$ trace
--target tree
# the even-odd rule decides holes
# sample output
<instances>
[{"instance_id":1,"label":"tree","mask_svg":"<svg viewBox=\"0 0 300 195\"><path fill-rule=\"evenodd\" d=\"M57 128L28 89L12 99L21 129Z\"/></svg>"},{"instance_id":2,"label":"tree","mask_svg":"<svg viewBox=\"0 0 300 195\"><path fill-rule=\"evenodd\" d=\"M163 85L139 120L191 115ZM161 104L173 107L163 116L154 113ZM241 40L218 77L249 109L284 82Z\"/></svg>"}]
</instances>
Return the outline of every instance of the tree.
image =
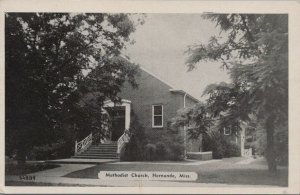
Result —
<instances>
[{"instance_id":1,"label":"tree","mask_svg":"<svg viewBox=\"0 0 300 195\"><path fill-rule=\"evenodd\" d=\"M208 133L213 125L213 121L212 117L208 114L207 109L207 105L201 102L199 102L199 103L191 107L187 107L179 110L178 111L176 115L172 120L172 124L171 122L172 127L176 128L186 126L194 127L189 129L188 134L188 138L192 139L196 139L202 134Z\"/></svg>"},{"instance_id":2,"label":"tree","mask_svg":"<svg viewBox=\"0 0 300 195\"><path fill-rule=\"evenodd\" d=\"M226 69L230 75L232 81L229 85L225 83L208 85L204 93L209 95L207 103L207 110L214 118L218 118L220 128L225 127L229 127L238 130L242 121L247 122L251 121L251 116L255 116L266 132L267 141L266 156L268 162L269 172L276 173L276 158L274 138L274 131L279 128L283 132L287 133L288 109L288 16L284 14L278 14L274 15L270 14L257 15L251 14L208 14L203 17L216 23L225 35L225 40L220 37L212 37L207 45L202 44L193 46L188 49L189 56L187 61L187 65L190 70L194 69L198 62L208 60L219 61L223 63L222 67Z\"/></svg>"},{"instance_id":3,"label":"tree","mask_svg":"<svg viewBox=\"0 0 300 195\"><path fill-rule=\"evenodd\" d=\"M126 58L120 56L121 52L131 40L129 36L135 30L135 26L141 23L141 19L134 23L129 14L95 14L91 13L85 14L61 13L6 13L5 18L5 79L6 91L5 95L6 113L6 153L9 155L16 151L19 162L24 163L27 152L34 146L49 143L63 137L66 129L71 127L79 131L85 129L97 129L99 124L95 120L101 113L92 106L82 103L84 94L91 93L97 93L97 104L101 106L106 98L117 100L116 95L125 80L129 80L132 84L136 84L134 78L139 66L129 62Z\"/></svg>"}]
</instances>

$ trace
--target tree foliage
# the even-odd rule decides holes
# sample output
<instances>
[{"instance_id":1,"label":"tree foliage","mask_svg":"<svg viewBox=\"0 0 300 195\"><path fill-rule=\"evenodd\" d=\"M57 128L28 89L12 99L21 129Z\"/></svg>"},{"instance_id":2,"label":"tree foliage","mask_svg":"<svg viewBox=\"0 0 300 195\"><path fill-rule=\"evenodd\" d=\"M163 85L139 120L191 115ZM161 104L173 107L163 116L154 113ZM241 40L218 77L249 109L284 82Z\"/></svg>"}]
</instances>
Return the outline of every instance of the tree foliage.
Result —
<instances>
[{"instance_id":1,"label":"tree foliage","mask_svg":"<svg viewBox=\"0 0 300 195\"><path fill-rule=\"evenodd\" d=\"M76 136L72 130L83 131L100 130L99 121L101 110L91 103L82 103L82 97L89 93L97 94L97 106L101 106L106 98L117 101L116 96L125 79L136 86L134 76L138 70L138 66L130 62L124 57L120 57L121 52L130 41L130 34L135 31L135 27L140 21L134 23L129 14L97 14L89 13L85 14L65 13L6 13L5 18L5 66L6 72L5 76L6 82L6 134L7 152L11 153L16 148L23 160L27 150L34 146L53 142L59 137L71 138L75 140Z\"/></svg>"},{"instance_id":2,"label":"tree foliage","mask_svg":"<svg viewBox=\"0 0 300 195\"><path fill-rule=\"evenodd\" d=\"M201 44L189 47L188 51L189 57L186 63L190 71L193 70L198 62L209 60L222 62L222 66L227 70L230 75L232 82L228 84L224 83L208 85L204 93L209 96L207 102L207 112L220 122L218 122L220 129L224 127L229 127L234 130L239 130L241 121L247 122L251 121L252 116L256 116L259 122L263 127L266 133L267 143L266 154L270 171L276 172L274 133L276 129L280 128L283 133L287 134L288 106L288 16L284 14L265 14L261 15L249 14L208 14L203 17L216 23L222 31L224 36L218 37L212 37L207 45Z\"/></svg>"},{"instance_id":3,"label":"tree foliage","mask_svg":"<svg viewBox=\"0 0 300 195\"><path fill-rule=\"evenodd\" d=\"M203 103L202 104L201 102L193 106L181 109L177 112L177 114L172 120L172 124L173 128L178 128L184 126L188 126L191 128L188 132L188 138L192 139L196 139L203 133L207 133L213 125L213 121L212 117L208 114L207 110L207 106Z\"/></svg>"}]
</instances>

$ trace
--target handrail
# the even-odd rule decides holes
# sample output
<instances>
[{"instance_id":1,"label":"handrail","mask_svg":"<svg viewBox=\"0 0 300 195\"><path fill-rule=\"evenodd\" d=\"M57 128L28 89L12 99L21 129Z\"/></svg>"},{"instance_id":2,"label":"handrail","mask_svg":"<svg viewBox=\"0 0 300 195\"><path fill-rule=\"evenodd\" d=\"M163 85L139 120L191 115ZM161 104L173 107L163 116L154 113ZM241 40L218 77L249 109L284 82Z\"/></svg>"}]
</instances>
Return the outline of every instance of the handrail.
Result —
<instances>
[{"instance_id":1,"label":"handrail","mask_svg":"<svg viewBox=\"0 0 300 195\"><path fill-rule=\"evenodd\" d=\"M92 143L93 137L92 133L91 132L88 136L79 142L78 143L76 139L75 144L75 155L79 154L86 150Z\"/></svg>"},{"instance_id":2,"label":"handrail","mask_svg":"<svg viewBox=\"0 0 300 195\"><path fill-rule=\"evenodd\" d=\"M128 129L125 129L124 132L120 138L118 139L117 144L118 148L117 149L117 153L120 154L121 150L122 150L126 143L128 143L130 139L130 134L128 133L130 133Z\"/></svg>"},{"instance_id":3,"label":"handrail","mask_svg":"<svg viewBox=\"0 0 300 195\"><path fill-rule=\"evenodd\" d=\"M252 156L252 148L248 148L250 149L244 149L242 156Z\"/></svg>"}]
</instances>

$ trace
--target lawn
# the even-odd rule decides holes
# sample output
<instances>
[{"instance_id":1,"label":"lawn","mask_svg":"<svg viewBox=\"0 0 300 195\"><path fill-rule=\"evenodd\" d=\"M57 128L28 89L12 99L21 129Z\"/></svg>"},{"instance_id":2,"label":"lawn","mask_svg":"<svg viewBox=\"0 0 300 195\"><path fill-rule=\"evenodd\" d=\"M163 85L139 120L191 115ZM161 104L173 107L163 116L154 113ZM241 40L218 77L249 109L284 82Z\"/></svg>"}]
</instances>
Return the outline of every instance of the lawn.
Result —
<instances>
[{"instance_id":1,"label":"lawn","mask_svg":"<svg viewBox=\"0 0 300 195\"><path fill-rule=\"evenodd\" d=\"M97 179L99 171L163 171L170 172L195 172L198 174L198 178L196 182L203 183L220 183L227 184L250 185L265 185L288 186L288 169L285 167L280 167L277 175L275 176L268 173L267 166L261 159L249 164L238 164L236 163L244 159L240 158L229 158L227 159L222 159L222 161L218 161L210 163L199 165L192 165L170 164L161 164L149 163L145 164L141 163L123 164L117 164L109 163L105 164L97 165L93 167L70 173L63 177L76 178L92 178Z\"/></svg>"},{"instance_id":2,"label":"lawn","mask_svg":"<svg viewBox=\"0 0 300 195\"><path fill-rule=\"evenodd\" d=\"M5 167L5 175L23 175L32 173L49 169L51 169L59 167L59 165L50 164L44 163L28 163L21 167L15 164L6 164Z\"/></svg>"}]
</instances>

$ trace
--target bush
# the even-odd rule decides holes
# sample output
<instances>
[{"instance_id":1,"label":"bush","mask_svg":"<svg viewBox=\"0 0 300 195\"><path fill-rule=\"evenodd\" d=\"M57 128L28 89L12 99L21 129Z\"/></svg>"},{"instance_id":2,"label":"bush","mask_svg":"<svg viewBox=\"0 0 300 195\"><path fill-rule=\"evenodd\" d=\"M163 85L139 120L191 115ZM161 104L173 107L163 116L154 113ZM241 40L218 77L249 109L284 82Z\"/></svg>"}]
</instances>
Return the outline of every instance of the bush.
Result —
<instances>
[{"instance_id":1,"label":"bush","mask_svg":"<svg viewBox=\"0 0 300 195\"><path fill-rule=\"evenodd\" d=\"M168 160L173 160L177 161L184 160L185 157L184 152L185 148L184 145L183 145L179 143L172 143L174 144L170 145L170 151L169 155Z\"/></svg>"},{"instance_id":2,"label":"bush","mask_svg":"<svg viewBox=\"0 0 300 195\"><path fill-rule=\"evenodd\" d=\"M136 140L135 135L132 135L129 143L125 145L125 147L123 151L121 151L120 157L121 161L137 161L142 160L141 151L140 152L139 147Z\"/></svg>"},{"instance_id":3,"label":"bush","mask_svg":"<svg viewBox=\"0 0 300 195\"><path fill-rule=\"evenodd\" d=\"M220 159L224 158L224 149L222 144L218 144L218 142L213 142L216 144L213 144L212 149L208 151L212 151L212 155L213 159Z\"/></svg>"},{"instance_id":4,"label":"bush","mask_svg":"<svg viewBox=\"0 0 300 195\"><path fill-rule=\"evenodd\" d=\"M132 135L129 143L127 144L123 153L120 157L121 161L138 161L136 160L145 161L150 161L159 160L157 161L166 160L176 160L176 161L184 159L184 152L185 150L183 138L177 134L173 134L169 132L152 132L147 134L147 136L141 137L145 139L140 141L137 135L138 134Z\"/></svg>"},{"instance_id":5,"label":"bush","mask_svg":"<svg viewBox=\"0 0 300 195\"><path fill-rule=\"evenodd\" d=\"M147 134L148 143L150 143L156 146L156 160L183 160L184 158L184 150L185 152L184 142L183 138L179 134L173 133L170 131L160 131L154 132L156 131L152 131L147 133Z\"/></svg>"},{"instance_id":6,"label":"bush","mask_svg":"<svg viewBox=\"0 0 300 195\"><path fill-rule=\"evenodd\" d=\"M126 144L124 151L121 152L120 157L120 161L142 161L165 160L184 160L184 150L185 150L183 138L179 134L173 133L170 131L151 131L146 133L144 129L140 124L137 117L133 114L132 119L133 119L129 129L131 136L130 142Z\"/></svg>"},{"instance_id":7,"label":"bush","mask_svg":"<svg viewBox=\"0 0 300 195\"><path fill-rule=\"evenodd\" d=\"M227 141L225 141L225 144L224 157L236 157L240 156L240 148L235 144L231 143Z\"/></svg>"},{"instance_id":8,"label":"bush","mask_svg":"<svg viewBox=\"0 0 300 195\"><path fill-rule=\"evenodd\" d=\"M145 134L144 131L144 127L142 127L138 120L137 116L135 116L133 112L131 112L132 114L132 122L131 122L129 131L131 136L129 143L126 144L124 150L121 151L120 156L120 160L123 161L138 161L143 160L143 157L144 147L146 144Z\"/></svg>"},{"instance_id":9,"label":"bush","mask_svg":"<svg viewBox=\"0 0 300 195\"><path fill-rule=\"evenodd\" d=\"M41 146L37 146L33 147L28 156L28 160L51 160L64 157L64 149L66 144L64 141L60 140L58 142L50 145L50 144L43 145Z\"/></svg>"},{"instance_id":10,"label":"bush","mask_svg":"<svg viewBox=\"0 0 300 195\"><path fill-rule=\"evenodd\" d=\"M224 141L222 141L220 133L216 132L212 135L204 134L203 137L203 150L206 151L212 151L212 155L213 159L220 159L224 157L224 148L222 142Z\"/></svg>"},{"instance_id":11,"label":"bush","mask_svg":"<svg viewBox=\"0 0 300 195\"><path fill-rule=\"evenodd\" d=\"M156 153L159 159L163 160L167 159L168 152L167 150L167 146L164 144L166 143L160 142L156 144Z\"/></svg>"},{"instance_id":12,"label":"bush","mask_svg":"<svg viewBox=\"0 0 300 195\"><path fill-rule=\"evenodd\" d=\"M157 159L156 146L157 145L152 144L148 144L145 146L144 155L144 159L148 161L152 161Z\"/></svg>"},{"instance_id":13,"label":"bush","mask_svg":"<svg viewBox=\"0 0 300 195\"><path fill-rule=\"evenodd\" d=\"M236 144L232 143L224 138L224 137L220 132L216 131L209 135L207 134L204 135L203 140L203 147L204 151L212 151L213 158L216 159L220 159L226 157L235 157L240 156L240 149Z\"/></svg>"}]
</instances>

